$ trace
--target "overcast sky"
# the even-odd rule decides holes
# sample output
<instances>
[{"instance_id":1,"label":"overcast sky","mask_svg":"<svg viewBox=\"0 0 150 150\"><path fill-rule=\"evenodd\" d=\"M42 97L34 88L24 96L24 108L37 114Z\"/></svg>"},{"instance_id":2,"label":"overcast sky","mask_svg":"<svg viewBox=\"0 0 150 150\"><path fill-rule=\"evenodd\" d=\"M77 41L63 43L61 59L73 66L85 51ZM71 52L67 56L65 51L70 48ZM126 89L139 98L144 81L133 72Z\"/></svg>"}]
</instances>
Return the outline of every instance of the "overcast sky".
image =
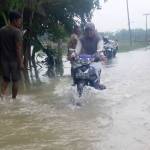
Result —
<instances>
[{"instance_id":1,"label":"overcast sky","mask_svg":"<svg viewBox=\"0 0 150 150\"><path fill-rule=\"evenodd\" d=\"M93 21L94 22L96 27L99 32L102 31L115 31L124 28L128 29L127 14L126 0L107 0L109 1L103 4L102 3L102 8L101 10L97 10L94 12ZM145 29L145 17L142 15L145 13L150 13L150 0L128 0L129 4L130 15L131 25L132 28L141 28ZM148 18L148 26L150 29L150 15Z\"/></svg>"}]
</instances>

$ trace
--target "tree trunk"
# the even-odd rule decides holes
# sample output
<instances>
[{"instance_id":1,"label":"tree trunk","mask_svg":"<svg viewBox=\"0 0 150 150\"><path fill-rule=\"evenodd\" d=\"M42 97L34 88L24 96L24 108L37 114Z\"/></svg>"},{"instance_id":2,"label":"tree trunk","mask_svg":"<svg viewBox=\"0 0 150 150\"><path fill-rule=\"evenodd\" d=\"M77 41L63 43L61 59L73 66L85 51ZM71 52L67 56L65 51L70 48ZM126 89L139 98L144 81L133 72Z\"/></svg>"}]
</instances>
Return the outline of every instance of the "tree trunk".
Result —
<instances>
[{"instance_id":1,"label":"tree trunk","mask_svg":"<svg viewBox=\"0 0 150 150\"><path fill-rule=\"evenodd\" d=\"M25 24L25 28L27 28L27 31L24 38L24 63L26 70L24 72L25 80L27 85L30 85L30 79L28 70L29 70L32 72L32 68L31 55L31 45L32 33L31 31L32 27L33 13L34 13L31 9L25 8L24 7L24 12L23 16ZM32 74L31 72L31 77L32 75ZM29 69L28 68L29 66Z\"/></svg>"},{"instance_id":2,"label":"tree trunk","mask_svg":"<svg viewBox=\"0 0 150 150\"><path fill-rule=\"evenodd\" d=\"M62 45L62 40L61 38L58 42L57 53L57 57L55 61L56 61L56 67L55 65L56 69L56 73L60 75L61 76L62 76L64 71L63 68L62 55L62 48L63 50Z\"/></svg>"},{"instance_id":3,"label":"tree trunk","mask_svg":"<svg viewBox=\"0 0 150 150\"><path fill-rule=\"evenodd\" d=\"M25 82L28 87L30 84L30 80L28 70L28 64L30 55L29 54L31 48L30 47L30 43L28 37L27 35L24 41L24 64L25 68L24 72Z\"/></svg>"}]
</instances>

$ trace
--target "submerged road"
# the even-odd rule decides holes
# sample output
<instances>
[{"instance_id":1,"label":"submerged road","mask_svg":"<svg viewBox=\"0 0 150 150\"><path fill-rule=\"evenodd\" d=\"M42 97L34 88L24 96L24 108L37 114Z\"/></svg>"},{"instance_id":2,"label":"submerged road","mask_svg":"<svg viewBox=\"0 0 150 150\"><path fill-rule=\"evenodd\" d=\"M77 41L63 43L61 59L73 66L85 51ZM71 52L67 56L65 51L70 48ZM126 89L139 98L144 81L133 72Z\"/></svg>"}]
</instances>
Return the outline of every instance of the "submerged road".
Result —
<instances>
[{"instance_id":1,"label":"submerged road","mask_svg":"<svg viewBox=\"0 0 150 150\"><path fill-rule=\"evenodd\" d=\"M82 98L83 104L81 107L74 106L72 102L76 99L75 88L71 87L72 82L70 77L68 77L69 70L65 69L65 76L62 78L54 80L50 80L50 83L38 88L34 89L29 93L23 95L19 95L18 99L14 102L10 102L9 99L4 102L0 102L0 150L150 150L150 50L142 49L126 53L119 53L115 59L103 66L102 75L102 81L107 87L107 89L103 91L99 91L88 88L85 91L84 97ZM67 69L68 65L66 62L65 66Z\"/></svg>"}]
</instances>

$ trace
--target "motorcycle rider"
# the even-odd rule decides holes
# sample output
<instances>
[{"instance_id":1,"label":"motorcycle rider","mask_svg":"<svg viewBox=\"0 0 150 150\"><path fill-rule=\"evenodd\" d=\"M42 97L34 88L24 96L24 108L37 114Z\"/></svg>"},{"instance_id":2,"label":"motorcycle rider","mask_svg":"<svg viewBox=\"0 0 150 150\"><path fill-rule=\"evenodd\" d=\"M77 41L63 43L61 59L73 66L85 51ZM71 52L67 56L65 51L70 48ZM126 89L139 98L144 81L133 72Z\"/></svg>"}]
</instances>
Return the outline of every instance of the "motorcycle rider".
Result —
<instances>
[{"instance_id":1,"label":"motorcycle rider","mask_svg":"<svg viewBox=\"0 0 150 150\"><path fill-rule=\"evenodd\" d=\"M104 44L105 45L109 43L110 43L109 38L108 36L103 36L103 40Z\"/></svg>"},{"instance_id":2,"label":"motorcycle rider","mask_svg":"<svg viewBox=\"0 0 150 150\"><path fill-rule=\"evenodd\" d=\"M78 40L76 48L75 47L76 53L77 55L81 54L85 54L92 55L97 53L100 59L101 60L105 60L105 56L103 54L103 40L98 35L96 31L95 26L93 23L89 22L85 25L84 33L83 37ZM101 83L96 83L98 88L96 89L101 89L101 90L106 88L105 85L99 84ZM75 55L73 52L72 57L76 57L73 55ZM96 68L95 69L96 71Z\"/></svg>"},{"instance_id":3,"label":"motorcycle rider","mask_svg":"<svg viewBox=\"0 0 150 150\"><path fill-rule=\"evenodd\" d=\"M114 40L109 39L109 37L107 36L103 36L104 46L104 55L109 59L113 58L114 54L113 56L114 52Z\"/></svg>"},{"instance_id":4,"label":"motorcycle rider","mask_svg":"<svg viewBox=\"0 0 150 150\"><path fill-rule=\"evenodd\" d=\"M114 57L115 57L118 51L119 43L118 45L118 40L116 38L114 41L114 46L113 44L114 48L114 52L113 53Z\"/></svg>"}]
</instances>

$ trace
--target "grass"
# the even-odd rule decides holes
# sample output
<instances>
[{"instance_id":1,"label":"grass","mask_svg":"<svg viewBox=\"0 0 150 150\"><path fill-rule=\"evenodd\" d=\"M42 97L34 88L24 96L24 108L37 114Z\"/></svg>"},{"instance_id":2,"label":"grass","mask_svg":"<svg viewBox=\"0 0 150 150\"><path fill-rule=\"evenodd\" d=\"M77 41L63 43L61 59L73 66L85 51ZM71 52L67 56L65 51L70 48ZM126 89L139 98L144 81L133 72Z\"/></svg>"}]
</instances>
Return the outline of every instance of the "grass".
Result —
<instances>
[{"instance_id":1,"label":"grass","mask_svg":"<svg viewBox=\"0 0 150 150\"><path fill-rule=\"evenodd\" d=\"M117 52L125 52L140 48L146 47L146 43L144 42L133 42L131 47L130 45L130 42L126 41L119 41L119 51Z\"/></svg>"}]
</instances>

